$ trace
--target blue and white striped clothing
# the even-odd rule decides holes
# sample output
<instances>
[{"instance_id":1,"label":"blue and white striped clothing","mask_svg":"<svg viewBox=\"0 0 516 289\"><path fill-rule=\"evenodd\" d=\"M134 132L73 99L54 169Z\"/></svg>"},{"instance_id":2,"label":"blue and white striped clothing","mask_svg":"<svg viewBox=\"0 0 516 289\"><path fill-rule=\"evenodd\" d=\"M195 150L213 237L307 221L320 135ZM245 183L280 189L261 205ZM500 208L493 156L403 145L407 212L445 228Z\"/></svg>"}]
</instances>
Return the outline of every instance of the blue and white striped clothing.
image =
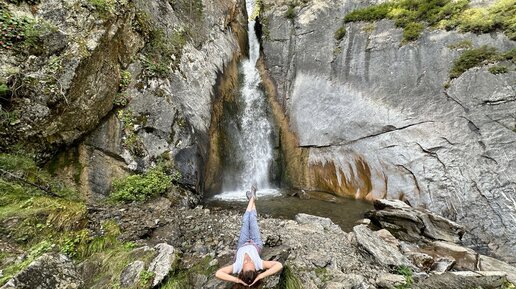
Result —
<instances>
[{"instance_id":1,"label":"blue and white striped clothing","mask_svg":"<svg viewBox=\"0 0 516 289\"><path fill-rule=\"evenodd\" d=\"M252 243L247 243L245 244L239 248L236 254L236 260L233 265L233 274L238 274L243 270L244 255L247 253L253 262L257 271L263 269L263 260L261 259L256 246Z\"/></svg>"}]
</instances>

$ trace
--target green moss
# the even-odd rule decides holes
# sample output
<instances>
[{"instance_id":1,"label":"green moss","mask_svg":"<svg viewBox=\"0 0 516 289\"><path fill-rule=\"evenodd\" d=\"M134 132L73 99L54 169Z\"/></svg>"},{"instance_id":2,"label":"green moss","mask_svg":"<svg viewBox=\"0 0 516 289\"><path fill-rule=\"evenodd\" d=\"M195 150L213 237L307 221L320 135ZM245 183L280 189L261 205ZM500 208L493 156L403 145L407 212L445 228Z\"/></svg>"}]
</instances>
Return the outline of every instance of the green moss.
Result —
<instances>
[{"instance_id":1,"label":"green moss","mask_svg":"<svg viewBox=\"0 0 516 289\"><path fill-rule=\"evenodd\" d=\"M469 69L486 63L492 62L499 59L499 54L495 47L483 46L482 47L465 51L459 58L455 60L451 70L450 71L450 78L456 78Z\"/></svg>"},{"instance_id":2,"label":"green moss","mask_svg":"<svg viewBox=\"0 0 516 289\"><path fill-rule=\"evenodd\" d=\"M94 8L97 13L103 18L108 18L113 15L114 15L116 2L114 1L116 0L87 0Z\"/></svg>"},{"instance_id":3,"label":"green moss","mask_svg":"<svg viewBox=\"0 0 516 289\"><path fill-rule=\"evenodd\" d=\"M447 46L448 48L453 49L469 49L473 48L473 44L472 44L471 40L463 40L456 42Z\"/></svg>"},{"instance_id":4,"label":"green moss","mask_svg":"<svg viewBox=\"0 0 516 289\"><path fill-rule=\"evenodd\" d=\"M414 26L413 22L425 26L432 26L447 29L458 29L463 32L486 33L496 31L502 31L512 40L516 40L516 0L499 0L489 8L467 8L469 0L460 0L456 1L448 0L395 0L395 1L366 7L352 11L344 17L345 22L362 21L376 21L382 19L390 19L394 20L397 27L405 28L409 25ZM411 36L416 34L413 26L408 33L405 29L405 33Z\"/></svg>"},{"instance_id":5,"label":"green moss","mask_svg":"<svg viewBox=\"0 0 516 289\"><path fill-rule=\"evenodd\" d=\"M162 167L156 167L141 175L133 175L123 179L115 180L113 184L113 193L111 194L111 198L116 201L129 202L135 201L140 202L163 193L171 187L172 183L172 177L166 174L165 173Z\"/></svg>"},{"instance_id":6,"label":"green moss","mask_svg":"<svg viewBox=\"0 0 516 289\"><path fill-rule=\"evenodd\" d=\"M421 33L424 29L424 28L423 24L415 22L412 22L407 24L404 28L403 35L403 40L406 41L413 41L418 39Z\"/></svg>"},{"instance_id":7,"label":"green moss","mask_svg":"<svg viewBox=\"0 0 516 289\"><path fill-rule=\"evenodd\" d=\"M292 4L289 4L287 9L284 15L286 18L292 20L296 18L295 4L291 3Z\"/></svg>"},{"instance_id":8,"label":"green moss","mask_svg":"<svg viewBox=\"0 0 516 289\"><path fill-rule=\"evenodd\" d=\"M342 40L346 33L346 30L344 26L343 26L338 29L337 30L334 35L334 38L338 41Z\"/></svg>"},{"instance_id":9,"label":"green moss","mask_svg":"<svg viewBox=\"0 0 516 289\"><path fill-rule=\"evenodd\" d=\"M390 3L382 3L382 4L370 6L352 11L345 16L344 19L345 22L368 21L375 21L387 18L389 12L393 9L393 5Z\"/></svg>"},{"instance_id":10,"label":"green moss","mask_svg":"<svg viewBox=\"0 0 516 289\"><path fill-rule=\"evenodd\" d=\"M509 69L505 66L500 65L496 65L491 67L487 70L491 73L496 75L497 74L501 74L510 72L509 71Z\"/></svg>"}]
</instances>

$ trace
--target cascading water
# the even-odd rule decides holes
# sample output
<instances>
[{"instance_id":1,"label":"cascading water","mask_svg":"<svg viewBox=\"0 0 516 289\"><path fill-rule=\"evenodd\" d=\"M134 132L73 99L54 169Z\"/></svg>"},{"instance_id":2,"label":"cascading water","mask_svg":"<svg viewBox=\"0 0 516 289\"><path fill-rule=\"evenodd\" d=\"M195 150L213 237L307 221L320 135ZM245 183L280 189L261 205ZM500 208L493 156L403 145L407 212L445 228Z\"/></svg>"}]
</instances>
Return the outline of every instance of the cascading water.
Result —
<instances>
[{"instance_id":1,"label":"cascading water","mask_svg":"<svg viewBox=\"0 0 516 289\"><path fill-rule=\"evenodd\" d=\"M256 64L259 57L260 45L255 32L255 20L250 17L248 25L249 58L242 61L240 68L240 72L243 77L240 92L239 108L231 127L227 137L232 146L226 154L228 158L227 162L231 164L231 169L224 170L222 187L224 192L214 196L218 199L245 199L245 191L249 189L253 183L258 185L258 195L274 194L276 190L271 189L270 178L270 170L273 158L272 139L272 130L270 122L267 116L267 104L264 93L260 87L261 79ZM247 15L253 15L253 10L255 6L254 0L246 0Z\"/></svg>"}]
</instances>

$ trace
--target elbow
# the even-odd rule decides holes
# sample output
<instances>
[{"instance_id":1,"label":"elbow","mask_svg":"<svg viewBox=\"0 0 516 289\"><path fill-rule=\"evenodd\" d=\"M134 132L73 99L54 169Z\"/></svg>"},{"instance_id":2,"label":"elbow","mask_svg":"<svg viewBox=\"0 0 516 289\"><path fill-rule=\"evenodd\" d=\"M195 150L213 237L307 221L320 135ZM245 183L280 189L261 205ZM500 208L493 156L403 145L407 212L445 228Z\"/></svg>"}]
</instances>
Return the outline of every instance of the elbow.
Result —
<instances>
[{"instance_id":1,"label":"elbow","mask_svg":"<svg viewBox=\"0 0 516 289\"><path fill-rule=\"evenodd\" d=\"M216 278L221 279L221 272L222 274L221 269L220 269L216 271L215 276Z\"/></svg>"}]
</instances>

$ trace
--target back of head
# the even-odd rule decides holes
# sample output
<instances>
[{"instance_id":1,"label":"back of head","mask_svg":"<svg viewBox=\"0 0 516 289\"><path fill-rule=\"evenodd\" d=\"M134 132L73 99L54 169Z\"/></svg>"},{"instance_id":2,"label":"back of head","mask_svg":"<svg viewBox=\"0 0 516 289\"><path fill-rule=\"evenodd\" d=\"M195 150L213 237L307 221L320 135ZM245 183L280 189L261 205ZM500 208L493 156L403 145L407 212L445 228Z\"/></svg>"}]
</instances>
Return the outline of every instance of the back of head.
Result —
<instances>
[{"instance_id":1,"label":"back of head","mask_svg":"<svg viewBox=\"0 0 516 289\"><path fill-rule=\"evenodd\" d=\"M242 271L238 276L238 278L245 282L246 284L250 284L253 283L258 274L258 272L253 270L248 270L250 271ZM261 280L251 287L248 287L241 284L235 283L232 288L234 289L241 288L259 288L260 283L261 285Z\"/></svg>"}]
</instances>

